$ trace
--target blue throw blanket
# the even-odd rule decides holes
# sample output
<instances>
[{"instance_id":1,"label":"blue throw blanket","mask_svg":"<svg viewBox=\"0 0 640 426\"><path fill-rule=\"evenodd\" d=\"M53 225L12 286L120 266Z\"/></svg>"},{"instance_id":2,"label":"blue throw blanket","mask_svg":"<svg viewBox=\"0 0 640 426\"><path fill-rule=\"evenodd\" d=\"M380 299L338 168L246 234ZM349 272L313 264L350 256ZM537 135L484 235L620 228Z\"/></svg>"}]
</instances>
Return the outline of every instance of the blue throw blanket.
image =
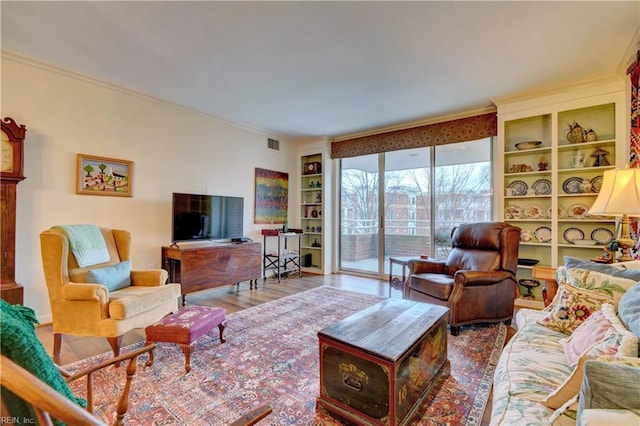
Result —
<instances>
[{"instance_id":1,"label":"blue throw blanket","mask_svg":"<svg viewBox=\"0 0 640 426\"><path fill-rule=\"evenodd\" d=\"M104 238L99 228L94 225L63 225L54 227L62 230L69 241L70 248L75 257L77 262L80 267L85 267L109 261L110 257L108 251Z\"/></svg>"}]
</instances>

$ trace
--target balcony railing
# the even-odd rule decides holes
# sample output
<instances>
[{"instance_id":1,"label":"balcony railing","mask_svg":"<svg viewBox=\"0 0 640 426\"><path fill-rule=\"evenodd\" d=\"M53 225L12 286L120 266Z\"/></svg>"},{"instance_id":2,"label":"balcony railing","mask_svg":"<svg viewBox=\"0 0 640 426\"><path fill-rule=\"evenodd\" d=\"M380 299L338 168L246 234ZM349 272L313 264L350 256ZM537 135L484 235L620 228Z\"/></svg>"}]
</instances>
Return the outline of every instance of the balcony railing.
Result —
<instances>
[{"instance_id":1,"label":"balcony railing","mask_svg":"<svg viewBox=\"0 0 640 426\"><path fill-rule=\"evenodd\" d=\"M414 256L431 255L431 233L430 222L426 220L387 220L385 224L384 236L385 240L385 258L391 256ZM379 224L378 220L343 220L341 243L341 258L343 262L356 262L378 258L378 250ZM435 247L435 257L443 259L447 257L450 249L450 230L460 221L447 220L436 222Z\"/></svg>"}]
</instances>

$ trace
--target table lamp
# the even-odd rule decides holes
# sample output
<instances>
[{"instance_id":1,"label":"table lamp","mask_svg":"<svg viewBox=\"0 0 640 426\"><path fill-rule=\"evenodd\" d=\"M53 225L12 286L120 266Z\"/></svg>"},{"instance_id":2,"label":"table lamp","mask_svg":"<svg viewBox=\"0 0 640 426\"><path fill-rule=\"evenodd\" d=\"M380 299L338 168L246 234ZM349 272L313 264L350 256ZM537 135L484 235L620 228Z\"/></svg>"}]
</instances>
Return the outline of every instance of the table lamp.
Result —
<instances>
[{"instance_id":1,"label":"table lamp","mask_svg":"<svg viewBox=\"0 0 640 426\"><path fill-rule=\"evenodd\" d=\"M589 211L590 215L622 216L620 223L620 237L617 242L622 254L616 259L620 262L633 260L630 255L630 250L633 246L634 242L630 232L630 222L629 215L640 216L640 168L628 168L609 170L604 172L603 181L599 194L596 200Z\"/></svg>"}]
</instances>

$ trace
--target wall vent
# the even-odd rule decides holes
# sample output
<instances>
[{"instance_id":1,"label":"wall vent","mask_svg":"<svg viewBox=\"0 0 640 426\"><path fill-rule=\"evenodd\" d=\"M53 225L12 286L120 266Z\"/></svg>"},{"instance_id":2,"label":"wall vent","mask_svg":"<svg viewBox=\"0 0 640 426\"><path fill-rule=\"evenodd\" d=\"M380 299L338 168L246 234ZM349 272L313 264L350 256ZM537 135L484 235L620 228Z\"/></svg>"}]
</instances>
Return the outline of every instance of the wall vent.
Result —
<instances>
[{"instance_id":1,"label":"wall vent","mask_svg":"<svg viewBox=\"0 0 640 426\"><path fill-rule=\"evenodd\" d=\"M271 149L280 151L279 150L279 140L271 139L273 138L268 138L268 148Z\"/></svg>"}]
</instances>

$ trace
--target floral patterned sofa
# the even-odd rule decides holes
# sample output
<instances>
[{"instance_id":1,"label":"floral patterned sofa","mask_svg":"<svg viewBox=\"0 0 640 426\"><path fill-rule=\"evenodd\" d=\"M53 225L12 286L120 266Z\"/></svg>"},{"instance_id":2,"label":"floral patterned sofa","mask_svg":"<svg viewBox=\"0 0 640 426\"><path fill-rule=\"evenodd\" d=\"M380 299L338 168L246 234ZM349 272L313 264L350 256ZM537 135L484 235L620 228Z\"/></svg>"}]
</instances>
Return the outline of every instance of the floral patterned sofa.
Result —
<instances>
[{"instance_id":1,"label":"floral patterned sofa","mask_svg":"<svg viewBox=\"0 0 640 426\"><path fill-rule=\"evenodd\" d=\"M505 347L495 370L491 421L490 425L640 425L640 359L638 355L640 328L640 265L638 261L604 265L567 257L564 266L557 269L559 289L552 303L542 311L521 308L515 316L517 332Z\"/></svg>"}]
</instances>

